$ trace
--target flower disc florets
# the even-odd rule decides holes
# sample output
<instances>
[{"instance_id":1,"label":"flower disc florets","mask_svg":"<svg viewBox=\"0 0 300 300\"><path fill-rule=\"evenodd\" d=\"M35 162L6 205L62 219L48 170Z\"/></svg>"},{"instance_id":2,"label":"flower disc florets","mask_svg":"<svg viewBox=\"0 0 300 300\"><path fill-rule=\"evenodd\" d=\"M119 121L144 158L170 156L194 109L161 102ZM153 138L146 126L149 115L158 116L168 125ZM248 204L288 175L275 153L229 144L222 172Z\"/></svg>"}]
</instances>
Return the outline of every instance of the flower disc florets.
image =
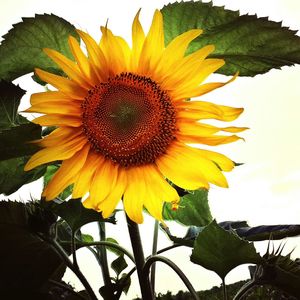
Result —
<instances>
[{"instance_id":1,"label":"flower disc florets","mask_svg":"<svg viewBox=\"0 0 300 300\"><path fill-rule=\"evenodd\" d=\"M99 84L89 91L87 96L82 104L83 112L82 118L84 131L93 148L98 152L120 165L125 167L143 165L149 163L154 163L156 158L165 152L168 146L175 137L176 126L175 109L167 93L161 90L158 84L151 80L150 78L129 73L122 73L109 79L108 82Z\"/></svg>"}]
</instances>

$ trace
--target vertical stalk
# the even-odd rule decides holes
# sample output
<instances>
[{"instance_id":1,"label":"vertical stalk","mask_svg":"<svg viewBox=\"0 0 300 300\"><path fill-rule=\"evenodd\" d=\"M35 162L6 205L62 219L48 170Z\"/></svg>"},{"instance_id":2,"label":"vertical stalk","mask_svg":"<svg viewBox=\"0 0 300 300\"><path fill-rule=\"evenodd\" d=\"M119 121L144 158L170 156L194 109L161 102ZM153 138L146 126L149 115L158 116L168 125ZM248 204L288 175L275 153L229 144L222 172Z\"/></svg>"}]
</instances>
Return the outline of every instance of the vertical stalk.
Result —
<instances>
[{"instance_id":1,"label":"vertical stalk","mask_svg":"<svg viewBox=\"0 0 300 300\"><path fill-rule=\"evenodd\" d=\"M152 300L154 299L150 283L148 274L145 274L143 271L145 263L145 261L141 240L138 225L134 222L126 215L128 228L135 260L137 271L139 281L142 297L143 300Z\"/></svg>"},{"instance_id":2,"label":"vertical stalk","mask_svg":"<svg viewBox=\"0 0 300 300\"><path fill-rule=\"evenodd\" d=\"M152 255L156 255L157 253L158 237L159 223L156 219L155 221L154 228L153 240L152 251ZM154 262L153 265L151 267L151 285L154 296L155 294L155 279L156 265Z\"/></svg>"},{"instance_id":3,"label":"vertical stalk","mask_svg":"<svg viewBox=\"0 0 300 300\"><path fill-rule=\"evenodd\" d=\"M73 264L75 268L79 268L77 260L76 251L76 233L72 228L71 233L71 251L73 260Z\"/></svg>"},{"instance_id":4,"label":"vertical stalk","mask_svg":"<svg viewBox=\"0 0 300 300\"><path fill-rule=\"evenodd\" d=\"M108 286L111 285L111 282L109 270L107 256L107 252L106 247L101 247L101 246L97 248L100 260L100 266L102 270L102 273L104 284ZM100 238L101 241L106 241L106 233L105 222L98 222L98 226Z\"/></svg>"}]
</instances>

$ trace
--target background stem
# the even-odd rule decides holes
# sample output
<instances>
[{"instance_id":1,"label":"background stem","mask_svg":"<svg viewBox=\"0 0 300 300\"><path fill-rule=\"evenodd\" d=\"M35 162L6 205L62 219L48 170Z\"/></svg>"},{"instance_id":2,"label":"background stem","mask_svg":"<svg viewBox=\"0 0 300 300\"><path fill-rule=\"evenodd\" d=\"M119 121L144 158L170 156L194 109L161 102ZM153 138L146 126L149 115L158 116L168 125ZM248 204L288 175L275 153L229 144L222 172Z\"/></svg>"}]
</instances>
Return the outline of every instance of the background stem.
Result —
<instances>
[{"instance_id":1,"label":"background stem","mask_svg":"<svg viewBox=\"0 0 300 300\"><path fill-rule=\"evenodd\" d=\"M73 264L69 258L67 253L64 250L57 242L56 240L49 239L48 241L52 246L61 258L68 268L72 270L77 277L81 282L85 288L91 300L98 300L94 292L89 283L83 274L80 270L78 266L73 265Z\"/></svg>"}]
</instances>

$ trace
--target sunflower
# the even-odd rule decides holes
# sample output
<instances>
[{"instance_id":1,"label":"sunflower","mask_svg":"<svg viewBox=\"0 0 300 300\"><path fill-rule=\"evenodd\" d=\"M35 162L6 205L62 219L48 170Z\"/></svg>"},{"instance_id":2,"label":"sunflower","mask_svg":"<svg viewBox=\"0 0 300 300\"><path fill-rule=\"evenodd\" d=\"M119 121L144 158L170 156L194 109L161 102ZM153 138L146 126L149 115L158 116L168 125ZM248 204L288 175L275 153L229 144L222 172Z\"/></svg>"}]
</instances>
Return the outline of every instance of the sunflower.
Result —
<instances>
[{"instance_id":1,"label":"sunflower","mask_svg":"<svg viewBox=\"0 0 300 300\"><path fill-rule=\"evenodd\" d=\"M240 132L246 128L229 127L219 128L199 121L213 119L224 121L232 121L242 113L243 109L218 105L192 98L200 96L226 84L217 82L211 83L202 83L208 76L224 64L222 59L205 58L214 50L214 45L208 45L189 55L184 55L190 42L201 34L202 30L196 29L190 30L178 36L165 47L164 43L163 20L161 12L156 9L148 34L145 35L139 20L139 11L134 19L132 27L132 47L122 38L113 34L107 27L101 27L102 36L99 44L87 33L77 30L78 34L85 44L87 54L82 50L77 40L70 35L68 42L76 62L67 58L58 52L50 49L44 49L45 53L63 70L67 77L59 76L39 69L35 70L36 76L53 86L56 90L32 94L31 99L31 107L25 111L41 113L33 122L45 126L56 126L53 132L37 142L43 148L33 155L26 165L25 170L30 170L40 165L55 161L62 161L60 168L45 188L42 195L47 200L54 199L67 187L73 184L72 198L82 198L84 206L100 211L105 218L109 217L122 198L126 214L135 222L143 223L143 207L157 220L162 220L162 209L164 202L171 202L174 208L178 207L179 198L174 185L191 190L202 188L208 189L210 183L223 187L228 186L222 171L231 171L235 164L224 155L212 151L195 148L195 143L213 146L233 142L239 139L235 134L215 135L220 131L232 133Z\"/></svg>"}]
</instances>

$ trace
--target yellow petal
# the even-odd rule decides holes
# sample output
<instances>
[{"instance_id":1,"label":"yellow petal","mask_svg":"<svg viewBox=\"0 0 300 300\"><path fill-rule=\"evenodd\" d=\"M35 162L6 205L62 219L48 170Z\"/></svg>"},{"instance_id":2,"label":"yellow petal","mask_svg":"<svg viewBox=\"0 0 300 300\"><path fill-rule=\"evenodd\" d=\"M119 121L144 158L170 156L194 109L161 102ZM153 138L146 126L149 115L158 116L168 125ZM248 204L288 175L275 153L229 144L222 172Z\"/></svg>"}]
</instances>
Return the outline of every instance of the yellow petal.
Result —
<instances>
[{"instance_id":1,"label":"yellow petal","mask_svg":"<svg viewBox=\"0 0 300 300\"><path fill-rule=\"evenodd\" d=\"M77 31L81 38L84 42L87 48L87 51L92 64L95 66L95 70L98 77L99 81L105 81L107 80L108 70L107 62L103 53L98 45L94 39L88 34L80 30L77 30Z\"/></svg>"},{"instance_id":2,"label":"yellow petal","mask_svg":"<svg viewBox=\"0 0 300 300\"><path fill-rule=\"evenodd\" d=\"M118 168L118 175L115 186L109 195L99 204L98 209L98 210L102 212L102 217L107 218L112 214L124 193L126 186L127 182L126 177L126 170L122 168Z\"/></svg>"},{"instance_id":3,"label":"yellow petal","mask_svg":"<svg viewBox=\"0 0 300 300\"><path fill-rule=\"evenodd\" d=\"M186 67L187 68L182 68L182 74L186 74L181 81L177 83L176 89L176 93L183 94L188 92L192 89L198 86L210 75L221 67L225 64L224 60L220 59L206 59L196 67L194 66L190 68Z\"/></svg>"},{"instance_id":4,"label":"yellow petal","mask_svg":"<svg viewBox=\"0 0 300 300\"><path fill-rule=\"evenodd\" d=\"M178 110L177 114L178 118L191 119L201 120L202 119L209 119L211 118L224 121L232 121L236 119L244 110L243 108L235 108L227 106L219 105L213 103L202 101L187 101L176 104Z\"/></svg>"},{"instance_id":5,"label":"yellow petal","mask_svg":"<svg viewBox=\"0 0 300 300\"><path fill-rule=\"evenodd\" d=\"M127 71L129 67L130 51L129 47L125 40L120 37L114 36L109 29L105 27L101 27L102 36L100 44L102 50L108 62L110 70L110 74L115 75L119 74L119 73Z\"/></svg>"},{"instance_id":6,"label":"yellow petal","mask_svg":"<svg viewBox=\"0 0 300 300\"><path fill-rule=\"evenodd\" d=\"M86 97L87 91L74 82L68 79L61 76L55 75L45 71L39 69L35 69L35 72L38 77L42 80L50 84L62 92L75 99L82 99Z\"/></svg>"},{"instance_id":7,"label":"yellow petal","mask_svg":"<svg viewBox=\"0 0 300 300\"><path fill-rule=\"evenodd\" d=\"M83 147L87 142L86 138L83 136L79 136L66 143L60 144L56 146L43 149L39 151L32 156L27 163L24 168L25 171L31 170L37 166L50 162L58 160L63 160L67 159L71 157L77 152L83 148Z\"/></svg>"},{"instance_id":8,"label":"yellow petal","mask_svg":"<svg viewBox=\"0 0 300 300\"><path fill-rule=\"evenodd\" d=\"M138 224L143 223L143 216L142 212L143 208L143 201L147 196L146 190L146 186L141 173L140 167L135 167L127 170L127 184L124 195L123 200L125 211L129 218L133 221Z\"/></svg>"},{"instance_id":9,"label":"yellow petal","mask_svg":"<svg viewBox=\"0 0 300 300\"><path fill-rule=\"evenodd\" d=\"M161 72L164 73L168 72L172 70L177 67L179 61L183 58L187 48L190 42L200 35L203 31L199 29L193 29L181 34L171 41L164 51L161 58L161 68L162 66Z\"/></svg>"},{"instance_id":10,"label":"yellow petal","mask_svg":"<svg viewBox=\"0 0 300 300\"><path fill-rule=\"evenodd\" d=\"M238 73L226 82L216 82L203 84L197 87L193 88L189 90L186 90L180 93L179 93L175 91L171 91L170 94L174 102L175 101L182 100L197 97L205 94L211 91L224 86L229 83L230 83L235 80L238 75Z\"/></svg>"},{"instance_id":11,"label":"yellow petal","mask_svg":"<svg viewBox=\"0 0 300 300\"><path fill-rule=\"evenodd\" d=\"M72 195L73 198L81 198L89 191L94 174L98 166L103 162L103 158L99 154L94 152L95 151L90 151L87 158L85 163L78 176L74 184Z\"/></svg>"},{"instance_id":12,"label":"yellow petal","mask_svg":"<svg viewBox=\"0 0 300 300\"><path fill-rule=\"evenodd\" d=\"M67 58L63 55L60 53L56 51L51 49L46 48L42 50L66 73L68 77L81 86L87 90L91 88L92 86L85 78L80 71L79 67L71 60Z\"/></svg>"},{"instance_id":13,"label":"yellow petal","mask_svg":"<svg viewBox=\"0 0 300 300\"><path fill-rule=\"evenodd\" d=\"M207 145L214 146L231 143L236 141L242 139L241 137L235 135L227 136L220 135L208 136L188 135L183 135L179 134L178 133L177 138L184 143L199 144L203 144Z\"/></svg>"},{"instance_id":14,"label":"yellow petal","mask_svg":"<svg viewBox=\"0 0 300 300\"><path fill-rule=\"evenodd\" d=\"M160 173L155 165L147 165L142 169L147 191L147 196L144 200L144 206L153 217L162 222L162 211L164 201L176 203L180 200L178 194L176 191L163 177L161 173Z\"/></svg>"},{"instance_id":15,"label":"yellow petal","mask_svg":"<svg viewBox=\"0 0 300 300\"><path fill-rule=\"evenodd\" d=\"M176 65L163 75L164 78L161 84L162 87L168 90L176 89L177 84L185 81L187 76L189 75L189 70L193 70L199 66L203 61L210 53L214 51L215 47L212 45L208 45L204 47L185 57L179 60ZM182 71L185 70L185 72Z\"/></svg>"},{"instance_id":16,"label":"yellow petal","mask_svg":"<svg viewBox=\"0 0 300 300\"><path fill-rule=\"evenodd\" d=\"M88 59L82 51L78 42L73 36L70 36L68 40L70 48L75 59L81 71L87 79L92 85L96 85L99 82L92 64L91 65Z\"/></svg>"},{"instance_id":17,"label":"yellow petal","mask_svg":"<svg viewBox=\"0 0 300 300\"><path fill-rule=\"evenodd\" d=\"M224 155L219 153L207 150L199 149L197 149L201 156L214 162L224 171L231 171L234 167L234 162L230 159Z\"/></svg>"},{"instance_id":18,"label":"yellow petal","mask_svg":"<svg viewBox=\"0 0 300 300\"><path fill-rule=\"evenodd\" d=\"M82 125L82 121L80 117L74 116L68 116L52 114L50 115L46 115L36 118L33 120L32 121L33 123L38 124L42 126L63 126L78 127Z\"/></svg>"},{"instance_id":19,"label":"yellow petal","mask_svg":"<svg viewBox=\"0 0 300 300\"><path fill-rule=\"evenodd\" d=\"M56 104L62 101L66 102L69 101L71 102L76 101L76 100L65 94L59 91L46 91L48 92L44 92L36 93L32 94L30 100L31 105L35 105L40 104L46 102L56 102Z\"/></svg>"},{"instance_id":20,"label":"yellow petal","mask_svg":"<svg viewBox=\"0 0 300 300\"><path fill-rule=\"evenodd\" d=\"M25 112L33 112L49 114L61 114L69 116L81 116L82 112L80 104L80 102L78 102L62 101L58 103L56 102L45 102L31 106L31 107L25 110Z\"/></svg>"},{"instance_id":21,"label":"yellow petal","mask_svg":"<svg viewBox=\"0 0 300 300\"><path fill-rule=\"evenodd\" d=\"M140 10L139 10L136 15L133 22L132 27L132 43L131 62L131 68L133 72L137 72L138 62L139 64L140 55L145 39L145 35L142 27L140 23L139 18Z\"/></svg>"},{"instance_id":22,"label":"yellow petal","mask_svg":"<svg viewBox=\"0 0 300 300\"><path fill-rule=\"evenodd\" d=\"M211 135L220 131L235 133L241 132L249 128L245 127L218 127L207 124L200 123L190 119L178 119L177 122L177 126L181 134L186 135L193 135L206 136Z\"/></svg>"},{"instance_id":23,"label":"yellow petal","mask_svg":"<svg viewBox=\"0 0 300 300\"><path fill-rule=\"evenodd\" d=\"M117 177L118 173L118 166L110 161L111 160L103 159L99 164L93 178L90 190L90 200L94 203L99 203L104 200L113 189L116 182Z\"/></svg>"},{"instance_id":24,"label":"yellow petal","mask_svg":"<svg viewBox=\"0 0 300 300\"><path fill-rule=\"evenodd\" d=\"M58 145L62 143L66 143L71 141L78 137L81 133L81 132L71 127L67 127L63 128L58 128L54 130L48 135L42 139L38 140L41 147L53 147Z\"/></svg>"},{"instance_id":25,"label":"yellow petal","mask_svg":"<svg viewBox=\"0 0 300 300\"><path fill-rule=\"evenodd\" d=\"M90 147L88 144L82 150L78 152L73 156L70 159L64 160L61 166L46 187L43 192L43 196L46 197L46 200L51 200L58 196L64 189L74 182L78 174L81 170L86 160Z\"/></svg>"},{"instance_id":26,"label":"yellow petal","mask_svg":"<svg viewBox=\"0 0 300 300\"><path fill-rule=\"evenodd\" d=\"M158 159L157 162L160 169L164 174L167 177L172 181L177 185L183 188L188 189L195 189L201 187L208 188L207 182L209 182L222 187L228 187L226 179L216 164L202 156L197 150L180 143L174 142L168 151L167 154ZM190 179L190 182L186 180L189 175ZM198 177L201 185L197 184ZM181 168L177 167L181 164ZM174 179L177 181L173 181Z\"/></svg>"},{"instance_id":27,"label":"yellow petal","mask_svg":"<svg viewBox=\"0 0 300 300\"><path fill-rule=\"evenodd\" d=\"M208 188L209 186L207 181L197 160L196 161L193 155L191 160L187 148L187 146L183 147L184 146L178 147L177 143L173 143L168 149L166 154L157 159L156 163L160 171L169 179L178 186L183 188L192 190L200 188ZM187 153L183 153L184 150Z\"/></svg>"},{"instance_id":28,"label":"yellow petal","mask_svg":"<svg viewBox=\"0 0 300 300\"><path fill-rule=\"evenodd\" d=\"M154 14L151 26L149 31L145 39L141 53L139 63L138 69L138 73L143 75L152 74L155 70L163 52L164 48L164 43L163 22L163 18L161 12L157 9Z\"/></svg>"}]
</instances>

